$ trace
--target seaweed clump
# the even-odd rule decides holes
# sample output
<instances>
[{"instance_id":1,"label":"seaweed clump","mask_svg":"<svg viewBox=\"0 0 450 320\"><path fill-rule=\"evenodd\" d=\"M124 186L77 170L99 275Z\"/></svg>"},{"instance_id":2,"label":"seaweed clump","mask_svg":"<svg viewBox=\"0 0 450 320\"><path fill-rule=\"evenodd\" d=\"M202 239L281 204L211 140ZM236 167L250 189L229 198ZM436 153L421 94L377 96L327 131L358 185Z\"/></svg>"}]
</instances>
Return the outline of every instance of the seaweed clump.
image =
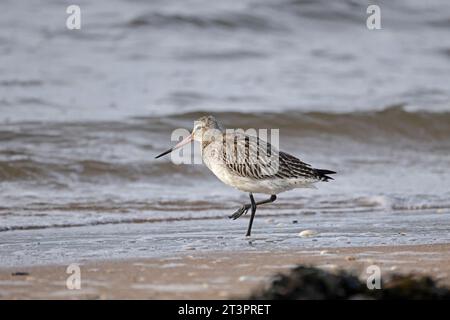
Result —
<instances>
[{"instance_id":1,"label":"seaweed clump","mask_svg":"<svg viewBox=\"0 0 450 320\"><path fill-rule=\"evenodd\" d=\"M450 299L450 289L443 287L439 287L433 279L429 277L417 277L413 275L401 275L397 274L393 275L384 283L383 282L380 290L372 290L368 289L366 283L362 281L352 274L342 270L336 273L332 273L318 268L302 266L298 266L290 271L288 274L277 274L268 287L253 293L249 299L268 300L317 300L332 299L336 300L351 299L425 299L429 300L434 299Z\"/></svg>"}]
</instances>

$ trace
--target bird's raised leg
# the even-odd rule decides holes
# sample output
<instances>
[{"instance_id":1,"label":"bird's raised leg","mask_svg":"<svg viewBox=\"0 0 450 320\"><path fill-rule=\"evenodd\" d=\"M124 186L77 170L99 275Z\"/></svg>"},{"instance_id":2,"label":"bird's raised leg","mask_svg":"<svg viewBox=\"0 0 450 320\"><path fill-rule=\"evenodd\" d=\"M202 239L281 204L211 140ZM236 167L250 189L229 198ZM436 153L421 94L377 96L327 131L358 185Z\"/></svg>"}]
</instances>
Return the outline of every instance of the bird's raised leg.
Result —
<instances>
[{"instance_id":1,"label":"bird's raised leg","mask_svg":"<svg viewBox=\"0 0 450 320\"><path fill-rule=\"evenodd\" d=\"M231 219L235 220L241 216L241 215L246 214L251 207L251 204L245 204L229 217ZM256 205L266 204L267 203L271 203L275 201L277 197L275 196L277 195L272 195L270 198L259 202L256 202Z\"/></svg>"},{"instance_id":2,"label":"bird's raised leg","mask_svg":"<svg viewBox=\"0 0 450 320\"><path fill-rule=\"evenodd\" d=\"M250 219L246 236L248 237L251 235L251 231L253 222L255 215L257 206L253 196L252 193L249 193L249 195L251 202L251 208L252 210Z\"/></svg>"}]
</instances>

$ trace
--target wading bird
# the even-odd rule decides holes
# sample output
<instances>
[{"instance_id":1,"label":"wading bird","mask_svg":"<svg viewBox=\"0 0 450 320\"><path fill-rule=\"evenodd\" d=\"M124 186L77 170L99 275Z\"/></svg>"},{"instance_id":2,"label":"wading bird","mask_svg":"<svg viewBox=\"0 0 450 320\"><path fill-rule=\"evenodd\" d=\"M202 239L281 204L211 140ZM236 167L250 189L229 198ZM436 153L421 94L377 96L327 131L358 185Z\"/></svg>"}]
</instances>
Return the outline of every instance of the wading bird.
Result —
<instances>
[{"instance_id":1,"label":"wading bird","mask_svg":"<svg viewBox=\"0 0 450 320\"><path fill-rule=\"evenodd\" d=\"M297 188L308 188L314 183L320 181L327 181L333 178L327 175L336 173L333 171L313 168L292 155L278 150L270 144L255 136L246 134L241 131L226 131L219 122L212 116L205 116L195 121L192 133L170 149L155 157L161 157L193 141L197 141L201 143L203 163L224 183L249 194L251 204L245 204L229 217L234 220L247 213L251 208L251 215L246 236L250 236L257 206L274 202L279 193ZM270 198L262 201L256 202L252 193L269 194Z\"/></svg>"}]
</instances>

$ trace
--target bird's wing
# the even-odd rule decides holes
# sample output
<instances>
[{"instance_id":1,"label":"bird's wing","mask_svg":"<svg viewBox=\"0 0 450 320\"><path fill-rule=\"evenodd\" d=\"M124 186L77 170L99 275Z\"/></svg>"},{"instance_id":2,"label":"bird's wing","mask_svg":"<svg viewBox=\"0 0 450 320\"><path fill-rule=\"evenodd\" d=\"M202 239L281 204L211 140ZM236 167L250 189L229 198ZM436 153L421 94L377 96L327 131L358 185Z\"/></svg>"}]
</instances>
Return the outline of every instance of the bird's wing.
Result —
<instances>
[{"instance_id":1,"label":"bird's wing","mask_svg":"<svg viewBox=\"0 0 450 320\"><path fill-rule=\"evenodd\" d=\"M270 179L279 178L283 179L292 178L302 178L306 180L315 180L319 179L318 174L310 165L305 163L293 156L279 151L269 143L257 137L240 133L224 134L223 161L227 168L235 174L244 177L256 179Z\"/></svg>"},{"instance_id":2,"label":"bird's wing","mask_svg":"<svg viewBox=\"0 0 450 320\"><path fill-rule=\"evenodd\" d=\"M326 181L333 178L326 176L326 174L331 174L336 172L331 171L312 168L312 166L302 161L296 157L284 152L279 152L280 165L281 173L281 178L302 178L306 180L310 180L315 181L319 180Z\"/></svg>"}]
</instances>

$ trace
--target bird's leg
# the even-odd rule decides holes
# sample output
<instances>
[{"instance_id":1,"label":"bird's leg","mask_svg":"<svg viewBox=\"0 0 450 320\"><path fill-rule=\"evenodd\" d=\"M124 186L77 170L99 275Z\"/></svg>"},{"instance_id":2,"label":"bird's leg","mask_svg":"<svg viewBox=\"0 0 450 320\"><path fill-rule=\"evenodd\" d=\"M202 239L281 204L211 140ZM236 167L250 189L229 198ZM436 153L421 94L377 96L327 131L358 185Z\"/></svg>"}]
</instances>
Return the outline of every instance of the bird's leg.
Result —
<instances>
[{"instance_id":1,"label":"bird's leg","mask_svg":"<svg viewBox=\"0 0 450 320\"><path fill-rule=\"evenodd\" d=\"M277 198L276 195L270 195L272 196L268 199L258 202L256 202L256 205L267 204L265 203L270 203L274 202Z\"/></svg>"},{"instance_id":2,"label":"bird's leg","mask_svg":"<svg viewBox=\"0 0 450 320\"><path fill-rule=\"evenodd\" d=\"M246 236L248 237L251 235L251 231L253 222L255 215L257 206L253 196L252 193L249 193L249 195L251 202L251 208L252 210L250 219Z\"/></svg>"},{"instance_id":3,"label":"bird's leg","mask_svg":"<svg viewBox=\"0 0 450 320\"><path fill-rule=\"evenodd\" d=\"M233 214L228 218L235 220L241 216L241 215L246 214L251 207L251 204L245 204L240 208ZM277 197L275 196L277 195L272 195L270 198L259 202L256 202L256 205L266 204L267 203L271 203L275 201Z\"/></svg>"}]
</instances>

